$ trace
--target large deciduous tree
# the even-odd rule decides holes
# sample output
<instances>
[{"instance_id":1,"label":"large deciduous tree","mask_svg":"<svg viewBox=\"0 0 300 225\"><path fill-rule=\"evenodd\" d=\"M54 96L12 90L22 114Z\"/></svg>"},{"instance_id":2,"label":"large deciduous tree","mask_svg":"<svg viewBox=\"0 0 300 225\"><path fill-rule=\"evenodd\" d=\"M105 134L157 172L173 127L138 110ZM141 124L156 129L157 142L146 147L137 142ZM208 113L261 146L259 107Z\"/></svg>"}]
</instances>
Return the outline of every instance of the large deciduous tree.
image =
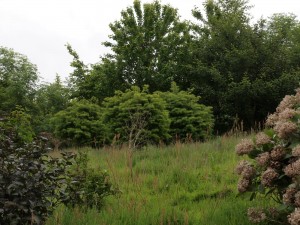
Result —
<instances>
[{"instance_id":1,"label":"large deciduous tree","mask_svg":"<svg viewBox=\"0 0 300 225\"><path fill-rule=\"evenodd\" d=\"M178 79L184 70L181 66L189 54L187 46L190 40L189 25L187 22L181 22L177 10L169 5L162 5L158 0L151 3L146 3L142 6L140 0L134 0L133 7L129 7L121 12L121 19L110 24L112 35L109 36L111 40L104 43L104 45L111 48L112 54L107 54L106 59L113 63L115 67L114 73L107 74L107 76L113 76L113 85L116 89L123 90L133 85L137 86L141 88L145 85L149 85L150 92L158 90L167 91L170 87L171 81Z\"/></svg>"},{"instance_id":2,"label":"large deciduous tree","mask_svg":"<svg viewBox=\"0 0 300 225\"><path fill-rule=\"evenodd\" d=\"M196 7L193 11L193 15L200 22L194 26L196 36L194 43L193 54L194 62L192 67L194 68L189 78L190 82L190 86L194 88L196 94L201 96L204 103L213 106L216 119L216 129L222 129L227 130L231 120L235 115L231 115L228 111L228 105L226 101L229 83L232 81L241 81L244 75L252 72L250 72L256 57L255 47L252 43L254 36L252 29L249 23L250 18L247 13L248 7L245 0L230 0L226 1L220 0L215 1L211 0L207 0L204 4L204 13Z\"/></svg>"}]
</instances>

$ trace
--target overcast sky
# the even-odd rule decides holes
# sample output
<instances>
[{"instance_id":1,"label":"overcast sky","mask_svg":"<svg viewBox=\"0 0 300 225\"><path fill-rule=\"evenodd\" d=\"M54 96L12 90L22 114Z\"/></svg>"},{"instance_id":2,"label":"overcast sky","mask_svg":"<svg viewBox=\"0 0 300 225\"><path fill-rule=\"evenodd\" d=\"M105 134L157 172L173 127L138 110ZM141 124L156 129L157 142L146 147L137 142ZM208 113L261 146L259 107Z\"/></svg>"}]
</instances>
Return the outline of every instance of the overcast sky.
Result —
<instances>
[{"instance_id":1,"label":"overcast sky","mask_svg":"<svg viewBox=\"0 0 300 225\"><path fill-rule=\"evenodd\" d=\"M101 55L107 52L107 49L100 44L104 41L107 41L110 33L108 24L119 19L121 10L132 5L133 0L0 0L0 46L11 48L18 52L27 56L31 62L37 65L41 76L44 81L52 82L57 73L64 79L72 70L69 65L72 59L66 49L65 44L69 42L77 52L82 60L87 64L98 62ZM300 19L300 4L299 0L250 0L249 3L255 7L250 11L256 20L262 16L265 18L275 13L294 13ZM202 7L203 0L160 0L163 4L168 3L172 6L178 9L182 19L192 19L191 10L195 6ZM151 1L142 0L142 3Z\"/></svg>"}]
</instances>

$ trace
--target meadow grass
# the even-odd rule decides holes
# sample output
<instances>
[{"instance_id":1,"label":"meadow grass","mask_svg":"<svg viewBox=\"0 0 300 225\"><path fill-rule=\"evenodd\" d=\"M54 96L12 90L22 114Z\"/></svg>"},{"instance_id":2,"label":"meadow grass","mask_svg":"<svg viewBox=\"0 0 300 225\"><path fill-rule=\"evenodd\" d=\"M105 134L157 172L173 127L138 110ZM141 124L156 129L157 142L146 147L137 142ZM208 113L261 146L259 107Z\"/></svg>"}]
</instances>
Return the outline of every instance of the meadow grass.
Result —
<instances>
[{"instance_id":1,"label":"meadow grass","mask_svg":"<svg viewBox=\"0 0 300 225\"><path fill-rule=\"evenodd\" d=\"M51 218L47 221L47 225L88 225L111 224L119 225L174 224L233 225L250 224L246 215L247 208L254 206L263 206L271 203L259 198L250 202L249 195L237 197L237 190L236 186L238 178L234 171L237 163L241 159L236 156L234 149L236 144L240 141L241 137L233 136L231 137L220 137L205 143L197 143L187 144L177 143L173 146L161 147L148 147L132 153L127 149L116 149L112 148L97 150L85 149L88 153L90 160L90 165L94 167L108 170L111 182L121 190L120 195L107 197L104 208L99 212L95 209L83 210L79 208L69 209L63 206L59 207Z\"/></svg>"}]
</instances>

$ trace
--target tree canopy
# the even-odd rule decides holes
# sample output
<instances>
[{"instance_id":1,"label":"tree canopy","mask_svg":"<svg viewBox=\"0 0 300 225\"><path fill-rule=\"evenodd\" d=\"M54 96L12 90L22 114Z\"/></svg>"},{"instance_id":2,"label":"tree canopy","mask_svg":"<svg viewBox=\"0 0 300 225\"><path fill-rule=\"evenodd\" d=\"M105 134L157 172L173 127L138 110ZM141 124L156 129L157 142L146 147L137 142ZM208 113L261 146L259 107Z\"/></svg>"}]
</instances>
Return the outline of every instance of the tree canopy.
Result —
<instances>
[{"instance_id":1,"label":"tree canopy","mask_svg":"<svg viewBox=\"0 0 300 225\"><path fill-rule=\"evenodd\" d=\"M143 4L139 0L135 0L132 5L122 10L120 19L110 24L111 34L103 45L110 49L110 53L103 55L96 64L85 64L70 44L65 45L73 59L70 64L73 69L65 86L58 76L54 82L49 84L38 84L38 74L36 66L30 62L26 56L4 47L0 47L0 121L4 120L16 109L22 109L27 114L34 132L53 132L63 139L70 139L74 143L80 145L100 141L111 144L113 137L120 137L119 142L123 143L128 142L133 145L147 143L170 142L171 138L203 140L211 133L212 125L216 134L221 134L229 130L236 122L243 123L245 129L253 128L256 124L264 122L268 114L273 112L280 101L286 94L292 94L300 82L300 23L294 14L275 14L268 18L253 21L249 12L250 6L248 0L206 0L202 7L195 7L191 12L196 22L182 20L177 10L170 5L164 5L158 0Z\"/></svg>"},{"instance_id":2,"label":"tree canopy","mask_svg":"<svg viewBox=\"0 0 300 225\"><path fill-rule=\"evenodd\" d=\"M0 47L0 113L3 112L7 113L12 111L15 107L17 105L30 109L32 108L35 94L37 86L37 82L39 77L36 65L32 64L26 56L16 52L14 50L3 47Z\"/></svg>"},{"instance_id":3,"label":"tree canopy","mask_svg":"<svg viewBox=\"0 0 300 225\"><path fill-rule=\"evenodd\" d=\"M243 0L230 0L226 1L220 0L215 1L207 0L204 4L204 12L198 8L194 9L193 14L198 21L193 27L196 34L193 44L192 69L189 74L187 87L194 88L194 94L202 96L203 103L213 107L216 120L216 129L223 132L231 128L233 122L237 119L243 122L248 129L258 122L263 122L269 112L273 112L281 98L286 94L291 94L300 83L299 70L299 41L298 37L299 23L293 15L278 14L266 20L262 19L255 24L251 23L248 2Z\"/></svg>"},{"instance_id":4,"label":"tree canopy","mask_svg":"<svg viewBox=\"0 0 300 225\"><path fill-rule=\"evenodd\" d=\"M142 4L139 0L135 0L132 7L129 7L121 12L121 19L110 24L112 35L109 36L110 40L104 43L105 46L110 47L113 53L106 56L115 66L115 74L108 74L108 76L113 76L120 85L119 90L123 90L122 86L126 85L126 89L132 85L142 88L144 85L148 85L151 92L158 90L165 91L169 89L171 82L175 77L180 75L181 60L184 60L184 54L187 53L185 48L190 39L189 30L189 24L186 22L181 22L177 10L169 5L163 5L158 1Z\"/></svg>"}]
</instances>

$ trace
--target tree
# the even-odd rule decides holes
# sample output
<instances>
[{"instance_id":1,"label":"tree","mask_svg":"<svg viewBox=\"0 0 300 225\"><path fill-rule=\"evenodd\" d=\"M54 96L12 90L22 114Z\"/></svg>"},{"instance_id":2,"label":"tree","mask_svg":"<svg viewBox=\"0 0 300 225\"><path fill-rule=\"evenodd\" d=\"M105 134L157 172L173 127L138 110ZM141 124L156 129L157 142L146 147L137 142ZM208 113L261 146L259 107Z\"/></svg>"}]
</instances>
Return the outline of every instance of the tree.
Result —
<instances>
[{"instance_id":1,"label":"tree","mask_svg":"<svg viewBox=\"0 0 300 225\"><path fill-rule=\"evenodd\" d=\"M110 24L110 28L114 34L109 36L112 40L104 43L105 47L110 47L113 53L106 55L106 59L115 65L115 73L105 75L114 77L112 83L117 83L116 90L121 90L123 91L133 85L143 88L144 85L148 85L150 92L158 90L165 91L169 89L171 81L175 80L182 75L183 70L181 66L188 53L187 46L190 40L189 27L189 23L180 21L177 10L168 5L161 5L159 1L155 1L152 3L147 3L142 6L140 0L134 0L133 7L129 7L121 12L122 19Z\"/></svg>"},{"instance_id":2,"label":"tree","mask_svg":"<svg viewBox=\"0 0 300 225\"><path fill-rule=\"evenodd\" d=\"M27 57L10 49L4 47L0 47L0 113L4 112L8 113L14 109L16 105L21 106L25 108L31 109L33 104L33 100L35 95L36 90L36 86L38 79L38 74L37 67L29 61Z\"/></svg>"},{"instance_id":3,"label":"tree","mask_svg":"<svg viewBox=\"0 0 300 225\"><path fill-rule=\"evenodd\" d=\"M167 103L167 109L169 112L169 116L171 120L170 129L170 134L174 139L181 140L189 141L193 140L196 141L203 140L211 136L214 121L212 112L212 108L198 103L200 98L187 91L180 91L177 85L173 81L171 91L167 92L157 92Z\"/></svg>"},{"instance_id":4,"label":"tree","mask_svg":"<svg viewBox=\"0 0 300 225\"><path fill-rule=\"evenodd\" d=\"M91 103L86 100L82 100L80 101L76 101L70 105L70 106L54 115L51 119L51 123L54 129L54 134L58 137L63 140L69 140L73 144L79 146L86 145L90 145L94 147L98 147L104 143L105 139L106 132L104 126L102 122L102 109L98 105Z\"/></svg>"},{"instance_id":5,"label":"tree","mask_svg":"<svg viewBox=\"0 0 300 225\"><path fill-rule=\"evenodd\" d=\"M142 91L138 87L134 86L132 88L125 91L126 92L117 91L114 97L106 98L103 104L105 109L104 118L104 122L110 130L109 129L111 140L114 135L119 136L119 143L128 143L129 148L137 148L147 144L157 144L161 141L165 141L169 139L169 128L170 122L166 108L165 102L160 98L158 94L149 94L146 85Z\"/></svg>"},{"instance_id":6,"label":"tree","mask_svg":"<svg viewBox=\"0 0 300 225\"><path fill-rule=\"evenodd\" d=\"M241 81L243 76L249 73L253 65L253 61L256 56L255 47L252 43L254 35L251 27L249 23L250 18L247 12L248 8L247 1L241 0L231 0L227 1L219 0L216 1L208 0L204 2L204 14L200 9L196 8L192 11L194 16L201 23L193 25L196 35L194 41L193 60L194 64L193 66L194 70L189 79L191 82L190 86L195 89L194 94L202 96L204 104L213 106L214 112L216 119L216 129L227 130L230 123L235 116L227 112L228 106L225 101L229 83L233 80Z\"/></svg>"},{"instance_id":7,"label":"tree","mask_svg":"<svg viewBox=\"0 0 300 225\"><path fill-rule=\"evenodd\" d=\"M70 99L83 99L88 100L92 102L100 104L104 99L106 97L114 95L115 90L124 89L120 87L127 86L115 76L116 72L116 67L115 63L105 58L101 58L101 62L87 66L80 60L79 56L75 50L68 43L67 48L70 54L74 58L70 65L75 69L69 76L68 83L68 87Z\"/></svg>"},{"instance_id":8,"label":"tree","mask_svg":"<svg viewBox=\"0 0 300 225\"><path fill-rule=\"evenodd\" d=\"M66 109L69 103L69 99L70 97L68 88L63 85L61 81L59 76L57 75L54 82L49 84L42 84L37 91L34 103L35 103L36 112L35 119L33 123L36 133L43 132L53 132L53 131L50 125L50 118L55 114L62 110Z\"/></svg>"},{"instance_id":9,"label":"tree","mask_svg":"<svg viewBox=\"0 0 300 225\"><path fill-rule=\"evenodd\" d=\"M125 90L128 88L128 84L124 82L121 78L117 76L117 69L116 62L109 60L111 59L103 58L102 57L101 62L92 65L92 68L85 81L85 88L90 91L84 91L89 93L87 96L88 99L96 100L100 104L106 97L110 97L114 96L116 90Z\"/></svg>"},{"instance_id":10,"label":"tree","mask_svg":"<svg viewBox=\"0 0 300 225\"><path fill-rule=\"evenodd\" d=\"M297 40L295 31L299 30L300 23L291 15L274 14L267 22L262 21L261 27L255 31L258 36L258 33L261 40L254 42L259 45L256 49L257 53L257 57L253 65L253 69L242 76L242 80L235 79L231 80L225 99L229 106L227 111L232 115L235 114L249 126L253 126L255 122L262 122L270 112L274 111L280 100L287 94L291 94L298 86L300 81L299 64L299 47L296 54L300 39ZM238 96L244 96L242 99Z\"/></svg>"},{"instance_id":11,"label":"tree","mask_svg":"<svg viewBox=\"0 0 300 225\"><path fill-rule=\"evenodd\" d=\"M71 98L84 99L88 99L89 88L86 88L87 79L85 78L88 76L89 72L89 68L80 60L79 56L75 50L74 50L70 44L67 44L66 46L69 53L73 58L73 60L70 65L74 68L74 71L70 74L68 82L69 90L70 90Z\"/></svg>"},{"instance_id":12,"label":"tree","mask_svg":"<svg viewBox=\"0 0 300 225\"><path fill-rule=\"evenodd\" d=\"M57 74L55 80L53 83L48 84L44 84L40 86L36 94L36 98L35 101L43 115L46 115L50 114L52 115L66 108L67 105L69 100L69 96L68 89L62 84L61 79Z\"/></svg>"},{"instance_id":13,"label":"tree","mask_svg":"<svg viewBox=\"0 0 300 225\"><path fill-rule=\"evenodd\" d=\"M272 16L269 21L261 20L251 26L248 1L242 0L207 0L204 4L204 15L198 8L194 9L193 14L201 23L194 25L195 37L194 41L192 67L193 69L189 75L190 87L194 89L195 94L201 96L204 104L213 106L216 122L216 130L223 132L229 130L236 118L243 122L247 130L258 122L264 121L267 115L275 109L277 104L285 94L293 92L300 80L298 71L299 65L299 50L296 54L299 44L299 39L296 31L299 30L299 22L294 17L279 15Z\"/></svg>"},{"instance_id":14,"label":"tree","mask_svg":"<svg viewBox=\"0 0 300 225\"><path fill-rule=\"evenodd\" d=\"M266 48L265 55L267 55L265 58L265 65L264 70L266 73L273 74L274 77L278 77L278 75L292 70L299 67L300 36L299 34L300 28L300 23L293 14L275 14L270 17L265 26L265 42Z\"/></svg>"}]
</instances>

